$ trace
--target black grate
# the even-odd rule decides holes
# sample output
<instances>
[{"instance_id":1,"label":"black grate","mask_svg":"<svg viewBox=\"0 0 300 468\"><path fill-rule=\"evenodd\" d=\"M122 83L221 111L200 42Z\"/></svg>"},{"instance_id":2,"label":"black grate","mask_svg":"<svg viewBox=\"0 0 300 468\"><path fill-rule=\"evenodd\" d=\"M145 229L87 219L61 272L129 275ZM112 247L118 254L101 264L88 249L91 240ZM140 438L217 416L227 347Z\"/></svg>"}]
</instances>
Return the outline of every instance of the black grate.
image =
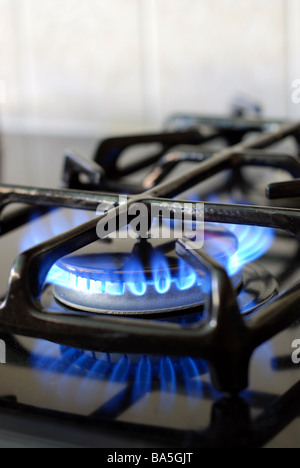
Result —
<instances>
[{"instance_id":1,"label":"black grate","mask_svg":"<svg viewBox=\"0 0 300 468\"><path fill-rule=\"evenodd\" d=\"M96 227L103 218L97 218L35 247L19 256L12 271L7 295L0 311L0 332L29 336L57 342L67 346L97 350L105 352L200 357L209 363L214 384L219 390L235 393L247 388L249 363L253 352L258 346L289 326L299 318L300 284L294 286L265 304L246 320L241 315L229 277L223 267L201 250L189 249L189 241L182 239L176 242L176 253L191 265L200 276L205 275L213 285L213 294L206 294L205 309L207 319L197 326L187 328L175 323L157 323L150 320L77 314L65 314L43 310L40 300L44 283L49 270L59 259L97 240ZM3 218L1 224L2 235L29 221L33 210L37 216L59 207L96 210L99 204L106 204L107 209L116 208L120 230L122 226L120 214L134 203L142 202L150 209L152 204L163 204L173 210L173 198L223 170L249 166L284 168L295 178L300 177L300 161L290 155L266 152L267 148L289 136L295 137L299 144L300 124L287 124L276 122L216 119L185 116L177 116L167 124L182 129L157 135L120 138L105 140L99 147L94 161L87 161L71 153L66 156L64 180L69 189L56 190L0 185L0 209L12 203L25 203L32 207ZM300 211L296 209L209 203L204 203L205 222L259 226L283 230L300 240ZM159 152L119 169L119 159L128 147L156 142L162 146ZM164 181L171 170L183 161L197 163L194 168L169 182ZM139 184L130 184L122 179L155 164L155 169ZM220 137L226 140L228 147L216 152L205 148L206 143ZM267 188L267 194L274 198L282 195L282 186L273 184ZM298 196L298 180L284 186L289 196ZM118 206L119 196L115 193L130 193L127 205ZM187 202L195 216L195 204L182 200L177 201L179 212L183 211ZM243 140L251 131L256 133L249 139Z\"/></svg>"}]
</instances>

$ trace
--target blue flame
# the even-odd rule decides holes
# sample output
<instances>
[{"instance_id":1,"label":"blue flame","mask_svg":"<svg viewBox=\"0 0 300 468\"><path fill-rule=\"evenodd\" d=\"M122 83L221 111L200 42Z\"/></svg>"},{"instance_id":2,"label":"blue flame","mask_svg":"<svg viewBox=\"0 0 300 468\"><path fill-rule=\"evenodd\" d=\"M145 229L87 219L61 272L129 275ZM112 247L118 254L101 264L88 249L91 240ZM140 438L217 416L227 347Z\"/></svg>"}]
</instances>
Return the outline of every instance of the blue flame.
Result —
<instances>
[{"instance_id":1,"label":"blue flame","mask_svg":"<svg viewBox=\"0 0 300 468\"><path fill-rule=\"evenodd\" d=\"M179 291L185 291L200 285L199 279L195 271L182 259L178 259L178 265L175 276L172 272L167 259L162 252L156 251L153 255L151 262L152 278L146 277L141 261L138 257L133 255L130 259L125 262L124 272L117 277L113 274L113 269L110 278L108 271L105 279L97 281L88 277L84 277L82 273L72 273L65 270L57 264L53 266L48 275L47 282L90 294L108 294L114 296L122 296L127 290L133 295L139 297L145 296L149 288L153 287L157 293L162 295L168 293L174 284ZM227 230L233 233L237 240L238 246L237 250L225 260L225 267L230 277L239 272L245 265L254 261L266 254L273 244L275 233L273 229L251 226L223 225Z\"/></svg>"},{"instance_id":2,"label":"blue flame","mask_svg":"<svg viewBox=\"0 0 300 468\"><path fill-rule=\"evenodd\" d=\"M201 374L197 366L196 361L188 357L180 359L181 368L181 372L185 382L186 390L188 395L195 398L188 400L190 406L196 403L198 398L203 395L203 383L199 377Z\"/></svg>"},{"instance_id":3,"label":"blue flame","mask_svg":"<svg viewBox=\"0 0 300 468\"><path fill-rule=\"evenodd\" d=\"M23 252L45 241L54 236L58 235L90 220L95 218L95 214L91 212L80 210L57 210L47 215L37 219L35 219L35 215L32 216L32 220L28 223L28 227L21 241L19 248L20 252Z\"/></svg>"},{"instance_id":4,"label":"blue flame","mask_svg":"<svg viewBox=\"0 0 300 468\"><path fill-rule=\"evenodd\" d=\"M227 269L230 276L235 274L242 269L245 265L258 259L267 253L272 246L275 237L275 233L273 229L253 226L249 226L227 225L227 228L237 237L239 244L238 250L234 255L230 257L227 263Z\"/></svg>"},{"instance_id":5,"label":"blue flame","mask_svg":"<svg viewBox=\"0 0 300 468\"><path fill-rule=\"evenodd\" d=\"M115 382L119 382L123 383L127 381L128 379L129 374L130 370L130 363L128 358L125 354L115 366L109 380L113 383Z\"/></svg>"},{"instance_id":6,"label":"blue flame","mask_svg":"<svg viewBox=\"0 0 300 468\"><path fill-rule=\"evenodd\" d=\"M142 262L137 257L132 257L128 263L125 267L126 272L127 272L125 280L131 293L136 296L142 296L146 294L147 290L147 282L145 274L143 270Z\"/></svg>"},{"instance_id":7,"label":"blue flame","mask_svg":"<svg viewBox=\"0 0 300 468\"><path fill-rule=\"evenodd\" d=\"M99 359L95 359L92 365L88 370L87 379L91 379L95 376L102 376L104 379L109 373L112 365L111 362L110 355L108 354L102 354L100 358Z\"/></svg>"},{"instance_id":8,"label":"blue flame","mask_svg":"<svg viewBox=\"0 0 300 468\"><path fill-rule=\"evenodd\" d=\"M165 294L170 290L171 284L171 275L169 266L167 261L164 255L159 252L155 252L152 259L152 263L151 267L152 267L154 283L156 291L160 294Z\"/></svg>"},{"instance_id":9,"label":"blue flame","mask_svg":"<svg viewBox=\"0 0 300 468\"><path fill-rule=\"evenodd\" d=\"M191 267L184 261L180 259L178 261L178 266L172 276L171 269L167 259L162 252L157 251L153 255L151 262L151 277L146 277L141 260L137 256L132 255L129 260L124 259L124 269L117 277L114 271L113 259L109 260L112 268L106 271L106 277L99 278L99 280L88 278L89 272L86 277L82 276L86 273L77 273L75 267L72 272L64 268L58 263L53 266L49 272L47 277L46 282L88 294L106 294L114 296L120 296L124 295L127 289L132 295L139 297L144 297L149 288L154 288L156 292L163 295L169 292L171 288L175 286L178 291L185 291L199 285L199 280L197 275Z\"/></svg>"},{"instance_id":10,"label":"blue flame","mask_svg":"<svg viewBox=\"0 0 300 468\"><path fill-rule=\"evenodd\" d=\"M31 355L31 366L38 371L43 371L37 373L47 390L51 381L51 389L63 402L70 396L70 392L73 392L72 398L77 395L76 401L79 409L88 406L93 399L102 400L104 404L99 413L112 416L126 404L134 405L139 401L143 406L148 404L151 391L160 392L161 402L160 410L166 412L171 410L179 389L181 397L186 396L188 405L193 404L188 397L199 398L203 395L201 376L208 374L208 365L200 359L121 355L109 355L105 353L95 353L67 347L44 341L37 340L35 349ZM53 374L60 378L53 380ZM72 376L77 377L76 381L71 379ZM98 381L102 386L97 386Z\"/></svg>"},{"instance_id":11,"label":"blue flame","mask_svg":"<svg viewBox=\"0 0 300 468\"><path fill-rule=\"evenodd\" d=\"M167 294L174 285L180 291L185 291L200 285L199 279L195 271L182 259L178 259L178 264L175 276L172 272L167 259L162 252L156 251L151 260L151 273L152 277L146 277L141 260L136 256L133 255L130 259L125 261L124 271L120 275L116 276L111 268L111 273L107 272L106 277L98 280L85 277L74 270L74 273L69 272L62 268L57 264L53 266L48 275L47 282L89 294L106 294L114 296L120 296L124 295L127 289L132 295L139 297L145 296L149 288L154 288L157 293L162 295ZM275 233L272 229L253 226L223 225L227 230L233 233L237 240L238 247L235 253L227 258L224 265L230 277L239 272L245 265L254 261L266 254L273 244Z\"/></svg>"},{"instance_id":12,"label":"blue flame","mask_svg":"<svg viewBox=\"0 0 300 468\"><path fill-rule=\"evenodd\" d=\"M160 368L161 390L161 410L168 411L173 406L176 393L177 389L177 382L175 368L174 364L170 358L166 357L161 359Z\"/></svg>"},{"instance_id":13,"label":"blue flame","mask_svg":"<svg viewBox=\"0 0 300 468\"><path fill-rule=\"evenodd\" d=\"M105 293L109 295L116 296L120 296L124 295L125 290L124 286L125 285L118 282L112 282L108 281L105 285Z\"/></svg>"},{"instance_id":14,"label":"blue flame","mask_svg":"<svg viewBox=\"0 0 300 468\"><path fill-rule=\"evenodd\" d=\"M110 278L108 273L104 278L93 278L75 271L71 272L61 268L59 264L55 264L49 272L46 282L89 294L107 294L113 296L122 296L127 291L137 297L144 297L147 293L149 288L153 288L158 294L163 295L173 291L174 285L178 291L185 291L201 285L198 276L187 263L179 259L176 274L172 271L167 260L162 252L156 252L151 260L152 277L146 276L140 259L134 256L126 260L123 275L116 276L112 273ZM255 226L223 225L223 227L234 234L237 239L238 250L226 260L225 266L229 276L233 276L243 268L247 263L252 262L265 255L272 245L275 235L274 230ZM19 249L23 251L69 229L87 221L93 218L95 214L79 210L70 211L64 210L57 210L45 218L38 219L29 223L27 233L23 238ZM216 198L211 197L210 201L219 202Z\"/></svg>"},{"instance_id":15,"label":"blue flame","mask_svg":"<svg viewBox=\"0 0 300 468\"><path fill-rule=\"evenodd\" d=\"M152 368L151 363L148 357L144 356L141 360L138 366L133 390L132 401L135 402L139 400L146 395L150 393L152 385Z\"/></svg>"},{"instance_id":16,"label":"blue flame","mask_svg":"<svg viewBox=\"0 0 300 468\"><path fill-rule=\"evenodd\" d=\"M173 395L176 391L177 386L176 385L176 377L174 365L171 359L167 357L165 357L161 359L160 375L161 379L161 387L163 392L169 392Z\"/></svg>"},{"instance_id":17,"label":"blue flame","mask_svg":"<svg viewBox=\"0 0 300 468\"><path fill-rule=\"evenodd\" d=\"M241 271L244 266L251 262L253 262L264 256L271 248L275 238L275 229L256 226L243 225L223 224L216 224L216 226L222 226L234 234L238 242L238 249L227 261L225 267L229 275L232 276ZM220 203L220 199L215 195L209 197L208 202L213 203ZM242 205L248 205L241 200L229 200L229 203L236 203ZM199 201L198 197L196 196L189 200L192 201Z\"/></svg>"},{"instance_id":18,"label":"blue flame","mask_svg":"<svg viewBox=\"0 0 300 468\"><path fill-rule=\"evenodd\" d=\"M179 273L177 281L177 285L179 290L183 291L191 288L197 283L198 279L197 275L194 269L181 259L179 259Z\"/></svg>"}]
</instances>

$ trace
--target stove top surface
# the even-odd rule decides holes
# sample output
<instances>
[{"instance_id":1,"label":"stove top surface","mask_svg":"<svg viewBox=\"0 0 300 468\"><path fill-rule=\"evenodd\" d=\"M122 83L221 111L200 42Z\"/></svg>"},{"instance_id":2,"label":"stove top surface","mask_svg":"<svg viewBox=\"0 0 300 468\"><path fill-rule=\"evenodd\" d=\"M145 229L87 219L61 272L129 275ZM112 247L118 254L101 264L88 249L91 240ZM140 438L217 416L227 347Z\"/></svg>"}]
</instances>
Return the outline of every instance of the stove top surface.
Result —
<instances>
[{"instance_id":1,"label":"stove top surface","mask_svg":"<svg viewBox=\"0 0 300 468\"><path fill-rule=\"evenodd\" d=\"M300 336L300 326L295 326L259 348L255 353L251 363L249 388L237 398L227 397L215 390L211 383L207 365L201 359L95 353L61 346L51 342L15 337L4 337L7 347L7 365L1 365L0 410L6 418L17 418L10 424L14 432L11 436L11 443L18 443L16 436L22 436L27 445L28 425L20 424L20 418L39 421L36 427L31 429L36 444L68 444L107 447L190 447L197 448L209 446L241 447L252 446L281 447L299 447L300 420L296 402L299 394L299 367L292 362L292 345ZM62 434L64 427L73 427L72 431ZM91 435L88 439L81 434L86 431ZM2 430L9 428L2 425Z\"/></svg>"},{"instance_id":2,"label":"stove top surface","mask_svg":"<svg viewBox=\"0 0 300 468\"><path fill-rule=\"evenodd\" d=\"M212 383L208 365L205 359L187 354L159 352L114 352L69 346L54 337L53 341L4 332L0 334L6 348L6 364L0 365L0 410L1 414L0 435L3 445L22 446L160 447L300 447L299 366L297 362L300 334L300 321L256 348L251 360L248 387L237 396L218 391ZM121 248L118 242L99 243L63 258L55 265L60 271L48 276L41 300L44 307L59 315L62 311L75 317L80 310L93 321L94 315L119 314L127 316L129 320L149 320L155 328L163 324L190 329L203 320L205 296L197 293L202 283L190 265L179 263L174 248L163 254L159 243L160 259L155 267L146 255L135 255L131 264L135 242L131 241ZM246 320L251 319L254 312L300 280L299 240L284 232L276 229L250 230L237 225L206 223L208 250L220 253L218 259L228 269L246 237L252 248L247 244L245 261L240 266L240 275L233 269L230 275L240 311ZM251 168L215 175L179 198L197 202L247 204L263 206L269 204L264 195L266 184L287 181L288 175L281 169ZM95 213L59 209L2 236L3 272L0 282L4 295L13 260L22 252L76 226L95 218ZM223 253L224 239L218 244L211 243L211 231L231 234L226 239L226 254ZM274 204L297 206L297 199ZM264 239L264 245L258 256L251 256ZM285 141L289 151L294 152L294 146ZM279 145L274 151L281 155L283 150ZM63 274L66 284L57 283ZM145 178L148 183L157 173ZM189 149L190 159L194 158L193 151ZM237 178L243 182L236 184Z\"/></svg>"}]
</instances>

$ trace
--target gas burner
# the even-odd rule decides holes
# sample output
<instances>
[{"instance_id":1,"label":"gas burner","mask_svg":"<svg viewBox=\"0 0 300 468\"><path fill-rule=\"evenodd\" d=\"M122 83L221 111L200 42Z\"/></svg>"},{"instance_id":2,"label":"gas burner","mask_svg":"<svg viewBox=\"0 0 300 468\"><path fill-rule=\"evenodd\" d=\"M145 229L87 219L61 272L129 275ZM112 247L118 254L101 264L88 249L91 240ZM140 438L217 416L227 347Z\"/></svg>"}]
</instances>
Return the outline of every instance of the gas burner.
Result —
<instances>
[{"instance_id":1,"label":"gas burner","mask_svg":"<svg viewBox=\"0 0 300 468\"><path fill-rule=\"evenodd\" d=\"M170 312L177 309L184 309L193 306L199 302L199 292L200 282L195 272L184 261L176 261L175 257L166 256L160 252L156 252L152 266L148 268L144 268L139 258L133 256L117 254L112 256L104 255L93 255L73 256L62 260L57 263L58 274L61 278L60 284L54 284L54 294L57 300L71 308L98 313L107 313L121 315L152 314Z\"/></svg>"},{"instance_id":2,"label":"gas burner","mask_svg":"<svg viewBox=\"0 0 300 468\"><path fill-rule=\"evenodd\" d=\"M103 243L97 243L92 254L89 249L74 255L68 256L58 261L48 276L48 282L53 283L54 296L61 303L71 308L96 313L122 315L143 315L173 313L179 310L184 314L191 308L204 303L201 282L195 271L184 261L178 258L174 249L174 242L159 243L155 245L155 240L141 241L134 245L133 239L123 240L123 251L118 253L115 249L120 248L120 240L112 242L104 247L111 252L106 254L94 252L99 248L103 252ZM229 265L238 248L238 241L234 234L224 228L213 226L208 226L204 236L204 249L225 266ZM233 284L236 290L241 286L242 276L240 272L236 272L232 277Z\"/></svg>"},{"instance_id":3,"label":"gas burner","mask_svg":"<svg viewBox=\"0 0 300 468\"><path fill-rule=\"evenodd\" d=\"M140 243L99 241L97 226L106 224L105 215L50 237L22 253L17 259L11 273L6 299L1 307L1 332L53 341L68 347L112 353L187 357L203 359L209 364L213 385L222 392L238 393L247 387L250 360L255 349L291 325L299 318L300 286L290 283L287 290L279 289L271 274L259 265L259 259L263 260L279 230L300 240L300 211L296 209L230 203L203 202L203 211L206 229L204 248L195 250L184 235L175 240ZM12 203L34 205L30 208L8 213L1 219L1 235L6 234L32 220L32 216L43 206L42 213L59 208L79 209L96 212L100 204L107 211L115 210L116 224L106 235L115 234L126 227L122 214L136 203L143 203L150 214L153 207L163 207L172 212L176 201L176 211L182 215L187 208L195 223L197 211L194 203L186 200L184 193L197 191L200 184L207 183L214 194L219 190L211 178L227 171L239 179L239 170L245 166L268 167L287 170L293 177L300 177L299 160L290 155L273 153L265 150L290 136L300 145L300 125L269 122L226 121L217 119L198 118L194 129L154 135L109 139L100 145L92 163L72 154L67 155L64 180L67 189L57 190L7 186L1 186L1 209ZM128 147L144 144L160 143L162 151L138 160L133 164L120 164L120 157ZM171 178L169 173L184 162L195 166ZM208 142L225 141L226 148L211 151ZM274 199L281 194L271 186L266 192ZM178 149L178 145L193 145L191 154ZM51 295L50 307L45 307L44 298L49 291ZM151 314L156 317L137 321L132 315L141 317ZM195 315L204 319L196 323L186 317ZM128 194L126 203L121 203L119 194ZM133 182L139 176L140 186ZM143 171L149 170L149 178Z\"/></svg>"},{"instance_id":4,"label":"gas burner","mask_svg":"<svg viewBox=\"0 0 300 468\"><path fill-rule=\"evenodd\" d=\"M103 244L99 243L88 249L84 249L79 253L65 257L57 262L48 275L47 283L53 283L53 293L57 301L71 309L101 314L137 316L170 314L185 317L184 323L194 323L193 309L200 311L204 303L202 282L191 266L177 256L172 242L156 245L154 240L142 241L134 245L132 240L123 241L123 252L116 252L116 248L120 246L119 240L104 247L110 252L103 255ZM265 247L269 245L270 239L266 242L267 234L256 228L251 230L231 226L232 231L219 226L207 225L204 237L204 250L211 255L229 271L232 284L237 295L241 313L246 314L274 296L278 288L275 280L259 266L244 265L245 258L243 256L247 251L247 259L260 251L262 240ZM101 253L95 253L99 246ZM249 247L249 234L252 239Z\"/></svg>"}]
</instances>

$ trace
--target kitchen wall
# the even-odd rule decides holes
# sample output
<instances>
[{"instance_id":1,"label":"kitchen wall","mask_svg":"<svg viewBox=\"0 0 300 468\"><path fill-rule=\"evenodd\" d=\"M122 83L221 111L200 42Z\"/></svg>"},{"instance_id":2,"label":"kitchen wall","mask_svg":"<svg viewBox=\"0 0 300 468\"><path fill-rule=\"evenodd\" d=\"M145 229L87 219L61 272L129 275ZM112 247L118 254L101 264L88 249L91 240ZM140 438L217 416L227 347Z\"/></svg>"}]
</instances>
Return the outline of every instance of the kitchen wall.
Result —
<instances>
[{"instance_id":1,"label":"kitchen wall","mask_svg":"<svg viewBox=\"0 0 300 468\"><path fill-rule=\"evenodd\" d=\"M40 153L45 151L42 135L50 136L95 138L118 132L125 133L145 129L153 129L160 125L169 114L179 111L226 115L234 98L239 95L245 95L262 104L266 116L300 118L300 104L294 104L291 98L293 81L300 77L300 0L84 0L0 0L0 93L2 126L9 139L4 141L4 149L9 156L5 166L5 178L12 178L19 166L19 180L35 181L37 173L44 183L49 179L44 175L45 159ZM14 134L35 135L37 139L30 145L27 140L17 141L10 138Z\"/></svg>"}]
</instances>

